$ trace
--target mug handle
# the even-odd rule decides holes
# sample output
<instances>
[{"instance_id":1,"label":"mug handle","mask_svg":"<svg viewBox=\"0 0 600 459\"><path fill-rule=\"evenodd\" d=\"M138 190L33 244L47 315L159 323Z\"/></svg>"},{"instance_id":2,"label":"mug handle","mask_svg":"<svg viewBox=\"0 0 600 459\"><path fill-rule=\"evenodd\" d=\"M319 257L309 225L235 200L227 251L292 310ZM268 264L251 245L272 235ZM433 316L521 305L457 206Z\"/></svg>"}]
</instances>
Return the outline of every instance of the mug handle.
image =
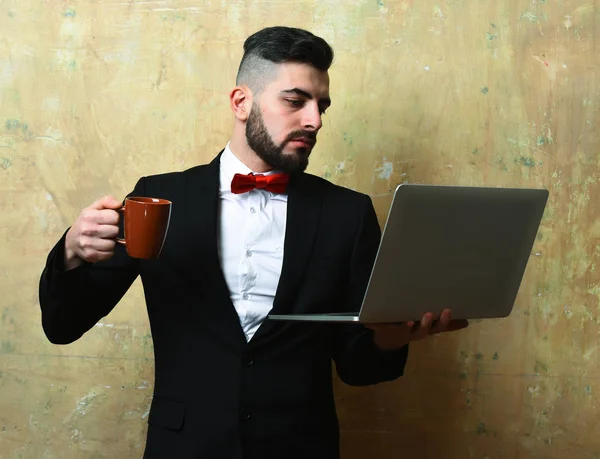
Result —
<instances>
[{"instance_id":1,"label":"mug handle","mask_svg":"<svg viewBox=\"0 0 600 459\"><path fill-rule=\"evenodd\" d=\"M122 238L116 237L115 240L117 243L126 247L126 243L125 238ZM124 216L125 206L123 206L119 209L117 209L117 212L121 213L124 219Z\"/></svg>"}]
</instances>

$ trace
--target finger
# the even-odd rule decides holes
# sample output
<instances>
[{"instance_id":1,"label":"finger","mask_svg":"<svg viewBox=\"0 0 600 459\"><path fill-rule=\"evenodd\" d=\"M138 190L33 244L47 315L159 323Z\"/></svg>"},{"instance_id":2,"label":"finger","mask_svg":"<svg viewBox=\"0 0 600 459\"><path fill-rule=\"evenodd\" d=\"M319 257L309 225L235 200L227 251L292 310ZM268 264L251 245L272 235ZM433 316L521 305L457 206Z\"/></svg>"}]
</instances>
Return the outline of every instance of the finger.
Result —
<instances>
[{"instance_id":1,"label":"finger","mask_svg":"<svg viewBox=\"0 0 600 459\"><path fill-rule=\"evenodd\" d=\"M85 248L76 254L85 261L94 263L98 261L110 259L114 254L114 250L97 250L90 247Z\"/></svg>"},{"instance_id":2,"label":"finger","mask_svg":"<svg viewBox=\"0 0 600 459\"><path fill-rule=\"evenodd\" d=\"M77 224L79 229L78 231L81 237L86 237L90 239L99 238L113 238L117 236L119 229L118 225L102 224L98 224L95 220L95 216L87 216ZM91 211L96 213L99 211ZM88 239L87 243L90 243ZM82 240L81 244L83 244Z\"/></svg>"},{"instance_id":3,"label":"finger","mask_svg":"<svg viewBox=\"0 0 600 459\"><path fill-rule=\"evenodd\" d=\"M95 237L83 237L81 241L81 250L87 258L93 256L94 252L110 252L114 251L116 243L113 239L107 239Z\"/></svg>"},{"instance_id":4,"label":"finger","mask_svg":"<svg viewBox=\"0 0 600 459\"><path fill-rule=\"evenodd\" d=\"M444 309L441 314L439 321L445 326L446 326L451 322L452 318L452 313L450 309Z\"/></svg>"},{"instance_id":5,"label":"finger","mask_svg":"<svg viewBox=\"0 0 600 459\"><path fill-rule=\"evenodd\" d=\"M114 252L116 243L114 240L110 239L99 239L95 241L94 245L94 249L98 252Z\"/></svg>"},{"instance_id":6,"label":"finger","mask_svg":"<svg viewBox=\"0 0 600 459\"><path fill-rule=\"evenodd\" d=\"M433 313L426 313L419 324L411 330L411 335L412 339L416 340L421 339L428 335L430 329L433 322Z\"/></svg>"},{"instance_id":7,"label":"finger","mask_svg":"<svg viewBox=\"0 0 600 459\"><path fill-rule=\"evenodd\" d=\"M113 240L109 239L100 239L99 241L98 239L96 246L96 250L99 252L110 252L110 253L114 252L115 247L117 243Z\"/></svg>"},{"instance_id":8,"label":"finger","mask_svg":"<svg viewBox=\"0 0 600 459\"><path fill-rule=\"evenodd\" d=\"M448 326L452 319L452 313L450 309L447 308L443 310L439 316L435 318L434 322L432 325L432 330L436 330L443 329Z\"/></svg>"},{"instance_id":9,"label":"finger","mask_svg":"<svg viewBox=\"0 0 600 459\"><path fill-rule=\"evenodd\" d=\"M440 319L432 325L431 330L428 332L432 335L443 332L443 331L447 331L447 327L449 326L452 321L452 310L445 308L440 315Z\"/></svg>"},{"instance_id":10,"label":"finger","mask_svg":"<svg viewBox=\"0 0 600 459\"><path fill-rule=\"evenodd\" d=\"M451 322L451 309L444 309L441 314L439 318L434 321L429 331L429 334L436 334L445 331L448 326Z\"/></svg>"},{"instance_id":11,"label":"finger","mask_svg":"<svg viewBox=\"0 0 600 459\"><path fill-rule=\"evenodd\" d=\"M431 329L430 327L429 334L432 335L437 334L442 332L447 331L447 327L450 325L444 323L440 320L433 323Z\"/></svg>"},{"instance_id":12,"label":"finger","mask_svg":"<svg viewBox=\"0 0 600 459\"><path fill-rule=\"evenodd\" d=\"M420 323L420 328L425 328L429 329L431 326L434 320L434 314L432 313L425 313Z\"/></svg>"},{"instance_id":13,"label":"finger","mask_svg":"<svg viewBox=\"0 0 600 459\"><path fill-rule=\"evenodd\" d=\"M113 239L117 237L119 233L119 227L114 225L98 225L96 234L99 239Z\"/></svg>"},{"instance_id":14,"label":"finger","mask_svg":"<svg viewBox=\"0 0 600 459\"><path fill-rule=\"evenodd\" d=\"M122 202L118 200L111 196L105 196L92 204L89 208L98 210L107 209L117 209L122 207Z\"/></svg>"},{"instance_id":15,"label":"finger","mask_svg":"<svg viewBox=\"0 0 600 459\"><path fill-rule=\"evenodd\" d=\"M96 223L103 225L118 225L120 217L119 213L117 211L110 209L102 209L96 213Z\"/></svg>"}]
</instances>

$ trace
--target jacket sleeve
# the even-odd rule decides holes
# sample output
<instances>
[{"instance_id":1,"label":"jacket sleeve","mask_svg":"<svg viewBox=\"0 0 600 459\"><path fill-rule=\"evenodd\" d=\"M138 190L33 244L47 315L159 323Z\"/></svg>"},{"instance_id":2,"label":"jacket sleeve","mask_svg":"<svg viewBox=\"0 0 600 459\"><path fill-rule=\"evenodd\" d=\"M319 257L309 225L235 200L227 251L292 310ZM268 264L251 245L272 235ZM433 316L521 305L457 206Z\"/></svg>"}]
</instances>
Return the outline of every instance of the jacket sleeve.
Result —
<instances>
[{"instance_id":1,"label":"jacket sleeve","mask_svg":"<svg viewBox=\"0 0 600 459\"><path fill-rule=\"evenodd\" d=\"M124 246L116 245L114 256L110 260L93 263L85 263L76 268L66 271L64 265L64 259L66 232L49 253L39 281L39 299L41 310L41 319L44 332L49 341L55 344L66 344L76 341L114 308L129 288L139 273L139 261L128 256ZM144 195L144 181L142 177L138 182L133 192L128 195Z\"/></svg>"},{"instance_id":2,"label":"jacket sleeve","mask_svg":"<svg viewBox=\"0 0 600 459\"><path fill-rule=\"evenodd\" d=\"M372 385L381 382L393 380L403 375L408 353L408 345L398 350L392 351L381 351L375 344L373 338L373 331L360 324L349 324L336 327L337 333L334 342L334 348L333 357L340 380L349 385L357 386ZM350 310L356 311L360 309L380 242L381 232L371 200L368 196L364 196L362 216L354 245L349 268L349 278L345 303Z\"/></svg>"}]
</instances>

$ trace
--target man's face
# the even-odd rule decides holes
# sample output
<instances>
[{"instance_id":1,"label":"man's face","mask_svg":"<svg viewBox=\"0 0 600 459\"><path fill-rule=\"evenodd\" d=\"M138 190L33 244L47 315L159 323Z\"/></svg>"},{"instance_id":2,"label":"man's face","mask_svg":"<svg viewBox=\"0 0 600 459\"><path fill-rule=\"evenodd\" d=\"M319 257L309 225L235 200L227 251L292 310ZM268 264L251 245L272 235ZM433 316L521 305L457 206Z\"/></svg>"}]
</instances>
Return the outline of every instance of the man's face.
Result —
<instances>
[{"instance_id":1,"label":"man's face","mask_svg":"<svg viewBox=\"0 0 600 459\"><path fill-rule=\"evenodd\" d=\"M286 172L306 170L310 154L316 142L317 134L322 126L322 116L331 103L329 97L329 79L328 74L305 64L286 63L278 65L278 73L276 79L269 83L253 102L252 108L246 123L246 136L248 144L261 159L274 168Z\"/></svg>"}]
</instances>

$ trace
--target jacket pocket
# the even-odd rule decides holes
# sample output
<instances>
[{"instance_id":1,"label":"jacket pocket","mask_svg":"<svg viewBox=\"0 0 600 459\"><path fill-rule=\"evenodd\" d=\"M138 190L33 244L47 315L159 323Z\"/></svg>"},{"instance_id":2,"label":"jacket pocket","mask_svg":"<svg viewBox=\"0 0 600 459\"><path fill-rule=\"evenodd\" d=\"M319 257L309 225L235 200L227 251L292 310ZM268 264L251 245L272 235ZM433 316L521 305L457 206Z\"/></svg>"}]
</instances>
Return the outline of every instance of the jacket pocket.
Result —
<instances>
[{"instance_id":1,"label":"jacket pocket","mask_svg":"<svg viewBox=\"0 0 600 459\"><path fill-rule=\"evenodd\" d=\"M151 408L148 421L150 425L164 428L175 431L178 431L182 429L184 425L186 408L184 404L160 397L155 397L152 402Z\"/></svg>"}]
</instances>

